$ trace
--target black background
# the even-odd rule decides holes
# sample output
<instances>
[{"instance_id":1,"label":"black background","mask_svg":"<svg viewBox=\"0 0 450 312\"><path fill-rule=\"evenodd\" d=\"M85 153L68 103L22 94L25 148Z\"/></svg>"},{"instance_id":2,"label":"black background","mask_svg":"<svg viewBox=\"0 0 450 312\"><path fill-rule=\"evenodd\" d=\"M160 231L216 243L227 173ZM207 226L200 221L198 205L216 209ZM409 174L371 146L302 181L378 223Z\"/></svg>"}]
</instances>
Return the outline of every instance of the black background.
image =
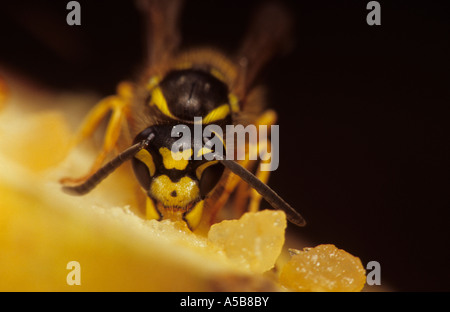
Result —
<instances>
[{"instance_id":1,"label":"black background","mask_svg":"<svg viewBox=\"0 0 450 312\"><path fill-rule=\"evenodd\" d=\"M450 10L441 2L381 1L381 26L367 26L367 1L326 0L301 4L297 1L283 1L296 18L295 48L290 55L277 59L268 67L263 76L269 88L270 105L279 112L281 165L272 175L270 185L305 216L309 226L296 231L314 244L331 243L360 257L363 263L374 260L381 264L382 284L401 291L449 291L450 266L449 199L449 145L447 132L450 79ZM81 1L81 26L67 26L66 21L66 1L39 1L3 2L0 14L0 64L23 74L49 88L77 91L93 90L105 95L114 93L117 82L132 77L138 72L144 57L143 22L131 1ZM230 52L237 47L248 18L259 1L202 0L187 2L182 19L183 45L210 44Z\"/></svg>"}]
</instances>

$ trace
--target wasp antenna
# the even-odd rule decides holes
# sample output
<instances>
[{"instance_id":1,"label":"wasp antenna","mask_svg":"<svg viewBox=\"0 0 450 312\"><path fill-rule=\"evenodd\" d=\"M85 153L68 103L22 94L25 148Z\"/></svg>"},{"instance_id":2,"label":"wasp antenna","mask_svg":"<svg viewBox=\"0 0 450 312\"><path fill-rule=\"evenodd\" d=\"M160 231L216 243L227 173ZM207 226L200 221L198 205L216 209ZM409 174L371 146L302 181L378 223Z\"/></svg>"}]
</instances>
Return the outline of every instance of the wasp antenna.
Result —
<instances>
[{"instance_id":1,"label":"wasp antenna","mask_svg":"<svg viewBox=\"0 0 450 312\"><path fill-rule=\"evenodd\" d=\"M102 167L83 183L78 185L72 186L63 186L62 189L65 192L71 195L83 195L89 192L93 189L103 180L108 176L116 169L126 161L133 157L139 151L148 146L149 142L153 139L155 133L151 133L146 139L139 142L133 145L125 150L116 157Z\"/></svg>"},{"instance_id":2,"label":"wasp antenna","mask_svg":"<svg viewBox=\"0 0 450 312\"><path fill-rule=\"evenodd\" d=\"M289 221L294 224L301 227L305 226L306 222L304 218L293 208L285 201L274 191L249 171L240 165L236 162L232 160L223 159L223 157L217 154L214 154L216 159L235 174L239 176L243 180L246 182L260 194L272 207L276 209L283 210L286 214Z\"/></svg>"}]
</instances>

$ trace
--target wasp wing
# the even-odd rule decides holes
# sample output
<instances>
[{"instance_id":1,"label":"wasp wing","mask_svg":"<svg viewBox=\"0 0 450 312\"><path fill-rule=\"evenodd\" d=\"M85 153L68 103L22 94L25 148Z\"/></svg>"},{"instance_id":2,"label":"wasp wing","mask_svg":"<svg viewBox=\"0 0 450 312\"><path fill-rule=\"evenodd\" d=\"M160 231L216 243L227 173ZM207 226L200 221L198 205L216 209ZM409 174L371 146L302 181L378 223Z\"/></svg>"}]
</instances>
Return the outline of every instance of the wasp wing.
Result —
<instances>
[{"instance_id":1,"label":"wasp wing","mask_svg":"<svg viewBox=\"0 0 450 312\"><path fill-rule=\"evenodd\" d=\"M247 92L252 86L261 70L276 54L288 51L292 46L292 41L293 19L285 7L274 3L266 3L257 10L254 16L241 46L236 56L236 61L239 65L240 74L238 75L237 90L239 98L244 98Z\"/></svg>"},{"instance_id":2,"label":"wasp wing","mask_svg":"<svg viewBox=\"0 0 450 312\"><path fill-rule=\"evenodd\" d=\"M159 64L164 64L166 60L172 56L174 52L178 47L180 42L180 34L178 25L179 17L183 4L184 0L137 0L137 6L143 14L146 25L146 34L148 65L152 66L156 66Z\"/></svg>"}]
</instances>

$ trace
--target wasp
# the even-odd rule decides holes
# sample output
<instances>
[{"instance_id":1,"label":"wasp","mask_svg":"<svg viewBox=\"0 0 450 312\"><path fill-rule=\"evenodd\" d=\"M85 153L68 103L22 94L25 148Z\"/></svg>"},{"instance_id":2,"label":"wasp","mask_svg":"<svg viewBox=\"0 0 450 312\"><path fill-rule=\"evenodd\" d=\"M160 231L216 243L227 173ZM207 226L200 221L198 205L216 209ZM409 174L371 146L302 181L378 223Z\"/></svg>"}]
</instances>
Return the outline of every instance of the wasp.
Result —
<instances>
[{"instance_id":1,"label":"wasp","mask_svg":"<svg viewBox=\"0 0 450 312\"><path fill-rule=\"evenodd\" d=\"M201 117L203 127L213 124L224 130L223 135L211 134L223 143L227 140L226 125L239 123L261 125L273 125L276 120L276 112L264 109L264 98L260 88L255 82L262 68L289 40L291 21L283 8L269 3L258 10L238 51L231 56L212 48L203 47L184 50L180 48L180 31L178 25L182 2L177 0L139 1L139 7L146 16L146 28L148 36L147 63L144 72L133 82L123 82L118 85L117 93L102 100L92 109L81 126L74 143L77 143L93 134L100 122L110 114L102 148L88 174L79 178L62 178L63 190L71 194L82 195L87 193L126 161L130 160L134 172L146 199L146 219L168 219L185 221L191 230L212 224L218 212L225 204L233 192L240 203L250 200L249 210L257 211L262 197L273 207L286 212L288 220L299 226L305 225L305 219L267 185L268 171L254 170L255 160L245 159L236 161L216 152L207 139L200 142L190 139L184 141L181 151L173 153L173 145L179 138L173 132L174 127L181 125L192 130L196 125L195 118ZM130 141L127 148L106 163L107 158L114 150L120 137L128 137ZM246 145L247 149L259 149L269 141L259 139L258 144ZM195 151L196 156L214 156L207 158L192 157Z\"/></svg>"}]
</instances>

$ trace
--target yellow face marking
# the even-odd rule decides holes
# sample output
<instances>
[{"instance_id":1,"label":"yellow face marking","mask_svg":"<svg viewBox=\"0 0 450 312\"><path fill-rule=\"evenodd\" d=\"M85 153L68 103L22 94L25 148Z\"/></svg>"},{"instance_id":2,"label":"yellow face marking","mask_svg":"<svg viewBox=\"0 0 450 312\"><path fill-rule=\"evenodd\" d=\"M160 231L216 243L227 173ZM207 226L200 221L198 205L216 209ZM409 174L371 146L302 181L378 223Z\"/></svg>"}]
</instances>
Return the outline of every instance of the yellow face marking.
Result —
<instances>
[{"instance_id":1,"label":"yellow face marking","mask_svg":"<svg viewBox=\"0 0 450 312\"><path fill-rule=\"evenodd\" d=\"M149 220L153 220L153 219L157 220L161 219L161 216L155 206L153 200L148 197L147 196L146 205L146 218Z\"/></svg>"},{"instance_id":2,"label":"yellow face marking","mask_svg":"<svg viewBox=\"0 0 450 312\"><path fill-rule=\"evenodd\" d=\"M232 93L230 93L228 97L229 97L229 100L232 112L235 113L239 112L240 108L239 105L239 101L237 97L237 96Z\"/></svg>"},{"instance_id":3,"label":"yellow face marking","mask_svg":"<svg viewBox=\"0 0 450 312\"><path fill-rule=\"evenodd\" d=\"M204 200L201 200L188 212L185 214L184 218L186 221L191 230L195 229L197 227L201 220L203 212Z\"/></svg>"},{"instance_id":4,"label":"yellow face marking","mask_svg":"<svg viewBox=\"0 0 450 312\"><path fill-rule=\"evenodd\" d=\"M153 176L155 173L156 168L151 154L145 149L142 149L134 156L141 161L146 165L149 170L150 176Z\"/></svg>"},{"instance_id":5,"label":"yellow face marking","mask_svg":"<svg viewBox=\"0 0 450 312\"><path fill-rule=\"evenodd\" d=\"M154 178L150 187L150 192L152 196L160 202L166 207L185 207L191 202L199 198L199 190L197 182L188 177L183 177L177 182L172 182L169 177L165 175L162 175Z\"/></svg>"},{"instance_id":6,"label":"yellow face marking","mask_svg":"<svg viewBox=\"0 0 450 312\"><path fill-rule=\"evenodd\" d=\"M171 169L184 170L187 166L189 162L189 158L191 157L193 153L193 149L188 149L184 150L181 152L172 153L172 151L165 147L160 147L159 151L162 156L163 160L163 164L166 169Z\"/></svg>"},{"instance_id":7,"label":"yellow face marking","mask_svg":"<svg viewBox=\"0 0 450 312\"><path fill-rule=\"evenodd\" d=\"M218 120L224 119L230 112L230 108L229 104L224 104L216 108L210 112L203 118L202 122L206 124L208 124L214 122Z\"/></svg>"},{"instance_id":8,"label":"yellow face marking","mask_svg":"<svg viewBox=\"0 0 450 312\"><path fill-rule=\"evenodd\" d=\"M164 96L160 87L156 87L152 90L150 106L151 105L155 105L160 111L160 112L169 117L173 119L177 119L170 111L168 107L167 102Z\"/></svg>"},{"instance_id":9,"label":"yellow face marking","mask_svg":"<svg viewBox=\"0 0 450 312\"><path fill-rule=\"evenodd\" d=\"M200 180L205 169L214 164L218 163L218 161L216 160L212 161L210 161L203 164L199 166L196 170L196 175L199 180Z\"/></svg>"}]
</instances>

